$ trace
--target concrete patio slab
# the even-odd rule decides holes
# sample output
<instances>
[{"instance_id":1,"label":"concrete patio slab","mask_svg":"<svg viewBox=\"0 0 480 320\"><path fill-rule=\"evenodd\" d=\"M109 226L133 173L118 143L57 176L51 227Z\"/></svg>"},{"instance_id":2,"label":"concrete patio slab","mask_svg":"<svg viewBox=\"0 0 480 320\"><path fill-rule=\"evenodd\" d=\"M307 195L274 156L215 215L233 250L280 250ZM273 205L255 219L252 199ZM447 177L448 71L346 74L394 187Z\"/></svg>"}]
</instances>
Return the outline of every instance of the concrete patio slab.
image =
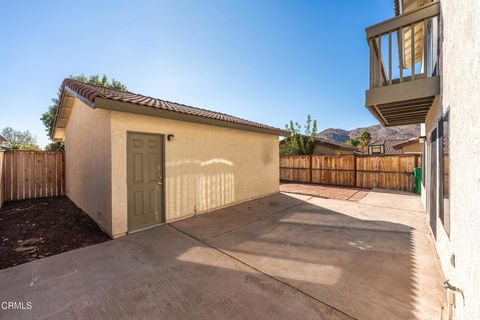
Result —
<instances>
[{"instance_id":1,"label":"concrete patio slab","mask_svg":"<svg viewBox=\"0 0 480 320\"><path fill-rule=\"evenodd\" d=\"M286 283L358 319L438 319L443 301L442 274L425 221L424 213L417 211L416 203L411 209L397 209L384 206L383 200L377 201L372 197L367 205L353 202L318 198L310 198L300 204L228 232L206 239L207 243L261 271ZM195 218L182 223L189 227L188 232L194 236L201 230L195 230ZM399 193L397 201L402 201L406 195ZM396 192L388 197L395 198Z\"/></svg>"},{"instance_id":2,"label":"concrete patio slab","mask_svg":"<svg viewBox=\"0 0 480 320\"><path fill-rule=\"evenodd\" d=\"M420 196L415 194L406 192L390 190L380 189L374 189L363 198L359 202L366 205L371 205L394 208L407 210L408 211L414 210L419 211L424 211L423 205L420 200Z\"/></svg>"},{"instance_id":3,"label":"concrete patio slab","mask_svg":"<svg viewBox=\"0 0 480 320\"><path fill-rule=\"evenodd\" d=\"M54 256L0 271L0 301L32 302L32 310L0 310L0 319L201 319L278 319L282 318L297 319L347 319L349 318L322 303L253 269L242 263L168 226L164 225L116 240Z\"/></svg>"},{"instance_id":4,"label":"concrete patio slab","mask_svg":"<svg viewBox=\"0 0 480 320\"><path fill-rule=\"evenodd\" d=\"M227 232L231 232L237 228L254 222L262 219L268 216L298 205L312 197L303 195L292 195L287 197L281 193L251 201L245 202L234 206L214 211L197 216L194 223L189 219L180 220L171 224L188 233L194 233L196 238L203 240L211 238Z\"/></svg>"},{"instance_id":5,"label":"concrete patio slab","mask_svg":"<svg viewBox=\"0 0 480 320\"><path fill-rule=\"evenodd\" d=\"M300 195L278 194L144 231L119 239L58 255L0 271L0 300L5 301L31 301L33 309L21 311L0 310L0 319L68 319L73 318L100 319L164 318L187 319L254 319L439 319L440 308L443 304L442 275L423 213L413 199L407 201L404 194L377 192L358 202L318 198ZM388 205L392 202L404 202L401 207Z\"/></svg>"}]
</instances>

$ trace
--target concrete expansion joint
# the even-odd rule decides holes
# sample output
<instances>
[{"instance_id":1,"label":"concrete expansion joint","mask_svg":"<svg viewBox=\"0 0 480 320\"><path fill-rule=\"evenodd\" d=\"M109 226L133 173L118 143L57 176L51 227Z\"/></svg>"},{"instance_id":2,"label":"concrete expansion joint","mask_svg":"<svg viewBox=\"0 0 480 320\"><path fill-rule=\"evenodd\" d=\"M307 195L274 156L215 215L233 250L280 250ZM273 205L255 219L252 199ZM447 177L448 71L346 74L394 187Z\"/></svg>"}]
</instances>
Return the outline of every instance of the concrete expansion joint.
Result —
<instances>
[{"instance_id":1,"label":"concrete expansion joint","mask_svg":"<svg viewBox=\"0 0 480 320\"><path fill-rule=\"evenodd\" d=\"M208 247L213 249L228 257L249 268L283 285L288 287L305 296L321 304L330 308L347 317L352 320L358 320L358 319L335 307L329 304L324 302L302 290L288 283L253 266L239 259L225 251L215 246L180 229L176 227L172 224L167 224L171 227L181 233L203 244ZM302 204L298 204L270 215L266 217L268 217L298 206ZM258 221L265 218L255 220ZM251 223L245 224L247 225ZM246 225L240 226L242 227ZM230 230L229 232L234 230Z\"/></svg>"}]
</instances>

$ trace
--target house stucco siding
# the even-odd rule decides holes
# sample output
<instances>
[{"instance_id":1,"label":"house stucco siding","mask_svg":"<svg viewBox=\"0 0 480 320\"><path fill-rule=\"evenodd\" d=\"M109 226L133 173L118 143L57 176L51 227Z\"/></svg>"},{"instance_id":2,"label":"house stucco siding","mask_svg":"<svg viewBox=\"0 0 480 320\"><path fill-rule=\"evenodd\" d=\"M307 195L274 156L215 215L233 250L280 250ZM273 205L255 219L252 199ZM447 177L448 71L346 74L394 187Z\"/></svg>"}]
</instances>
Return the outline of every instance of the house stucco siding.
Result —
<instances>
[{"instance_id":1,"label":"house stucco siding","mask_svg":"<svg viewBox=\"0 0 480 320\"><path fill-rule=\"evenodd\" d=\"M421 153L422 151L422 144L419 142L414 142L416 143L408 144L402 147L402 154L417 153Z\"/></svg>"},{"instance_id":2,"label":"house stucco siding","mask_svg":"<svg viewBox=\"0 0 480 320\"><path fill-rule=\"evenodd\" d=\"M110 111L98 109L92 109L79 100L75 99L65 134L65 174L66 194L73 202L85 212L106 232L111 234L112 230L111 209L111 166Z\"/></svg>"},{"instance_id":3,"label":"house stucco siding","mask_svg":"<svg viewBox=\"0 0 480 320\"><path fill-rule=\"evenodd\" d=\"M478 92L480 84L480 1L476 0L455 1L451 0L441 0L442 12L443 36L441 55L441 100L430 111L427 117L425 129L428 137L436 125L439 118L449 109L450 137L449 151L450 205L450 237L446 233L441 220L437 218L437 228L436 246L444 274L451 284L462 289L465 295L465 303L460 294L456 295L456 319L480 319L480 241L478 241L478 233L480 229L480 165L480 96ZM427 191L430 187L438 188L439 182L436 186L426 186Z\"/></svg>"},{"instance_id":4,"label":"house stucco siding","mask_svg":"<svg viewBox=\"0 0 480 320\"><path fill-rule=\"evenodd\" d=\"M347 154L345 155L352 154L353 154L353 151L351 150L343 150L330 147L324 145L318 144L314 147L313 155L342 155Z\"/></svg>"},{"instance_id":5,"label":"house stucco siding","mask_svg":"<svg viewBox=\"0 0 480 320\"><path fill-rule=\"evenodd\" d=\"M120 112L112 112L111 132L112 140L112 188L113 236L119 236L127 233L127 190L126 175L127 171L126 154L127 131L162 134L166 137L169 133L174 135L173 141L165 141L165 206L167 222L205 212L247 200L279 192L279 150L277 136L226 128Z\"/></svg>"}]
</instances>

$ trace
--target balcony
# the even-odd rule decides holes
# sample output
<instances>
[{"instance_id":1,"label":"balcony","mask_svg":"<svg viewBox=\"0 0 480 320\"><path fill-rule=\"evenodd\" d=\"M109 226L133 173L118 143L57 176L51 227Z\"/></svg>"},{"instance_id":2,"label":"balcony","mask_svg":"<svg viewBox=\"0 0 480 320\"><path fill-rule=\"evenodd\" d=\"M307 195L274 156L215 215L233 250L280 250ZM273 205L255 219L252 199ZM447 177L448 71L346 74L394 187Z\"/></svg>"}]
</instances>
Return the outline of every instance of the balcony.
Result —
<instances>
[{"instance_id":1,"label":"balcony","mask_svg":"<svg viewBox=\"0 0 480 320\"><path fill-rule=\"evenodd\" d=\"M428 112L435 98L440 92L440 82L438 66L439 48L439 21L440 3L436 1L365 29L370 50L370 86L366 93L366 105L369 110L383 126L390 126L423 123Z\"/></svg>"}]
</instances>

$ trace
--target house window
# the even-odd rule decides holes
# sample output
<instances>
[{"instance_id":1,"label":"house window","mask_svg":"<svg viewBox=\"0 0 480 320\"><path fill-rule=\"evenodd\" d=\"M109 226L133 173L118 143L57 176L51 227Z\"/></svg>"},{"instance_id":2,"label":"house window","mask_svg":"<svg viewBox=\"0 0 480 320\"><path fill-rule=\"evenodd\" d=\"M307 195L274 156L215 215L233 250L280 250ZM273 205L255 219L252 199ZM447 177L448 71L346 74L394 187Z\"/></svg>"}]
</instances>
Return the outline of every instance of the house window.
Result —
<instances>
[{"instance_id":1,"label":"house window","mask_svg":"<svg viewBox=\"0 0 480 320\"><path fill-rule=\"evenodd\" d=\"M380 146L372 146L370 147L371 149L371 154L381 154L382 152L382 147Z\"/></svg>"},{"instance_id":2,"label":"house window","mask_svg":"<svg viewBox=\"0 0 480 320\"><path fill-rule=\"evenodd\" d=\"M444 116L439 122L439 139L439 157L440 155L439 164L440 175L439 177L441 182L440 185L440 192L439 196L440 200L440 210L439 215L442 222L447 235L450 235L450 221L449 184L449 115L449 111Z\"/></svg>"}]
</instances>

